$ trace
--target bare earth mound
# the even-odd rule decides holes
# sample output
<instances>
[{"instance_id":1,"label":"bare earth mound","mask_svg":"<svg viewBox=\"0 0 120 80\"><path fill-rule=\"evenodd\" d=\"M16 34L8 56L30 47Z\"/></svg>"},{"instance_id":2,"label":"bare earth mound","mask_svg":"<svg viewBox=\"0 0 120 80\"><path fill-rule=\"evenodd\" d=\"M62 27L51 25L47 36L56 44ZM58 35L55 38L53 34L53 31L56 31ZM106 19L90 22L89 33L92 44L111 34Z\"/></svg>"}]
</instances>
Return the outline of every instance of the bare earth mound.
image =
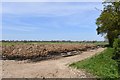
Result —
<instances>
[{"instance_id":1,"label":"bare earth mound","mask_svg":"<svg viewBox=\"0 0 120 80\"><path fill-rule=\"evenodd\" d=\"M97 46L92 44L18 44L16 45L6 46L2 46L2 58L5 59L9 59L13 60L18 59L23 60L27 59L31 59L42 58L40 59L46 58L50 58L58 56L62 56L75 55L77 52L84 51L91 49L93 49L97 48Z\"/></svg>"}]
</instances>

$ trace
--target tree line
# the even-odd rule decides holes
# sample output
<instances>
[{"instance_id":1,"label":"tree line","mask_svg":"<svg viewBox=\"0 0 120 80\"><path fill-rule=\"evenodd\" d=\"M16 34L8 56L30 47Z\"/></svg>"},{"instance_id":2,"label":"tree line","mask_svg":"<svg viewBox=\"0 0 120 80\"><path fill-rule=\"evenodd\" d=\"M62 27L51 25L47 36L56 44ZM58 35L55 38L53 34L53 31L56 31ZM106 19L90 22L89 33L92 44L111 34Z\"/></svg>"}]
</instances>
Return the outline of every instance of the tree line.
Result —
<instances>
[{"instance_id":1,"label":"tree line","mask_svg":"<svg viewBox=\"0 0 120 80\"><path fill-rule=\"evenodd\" d=\"M41 40L3 40L0 42L26 42L24 43L29 42L69 42L82 43L91 43L102 42L100 43L105 42L107 41L95 41L97 40L89 41L85 40L81 41L77 41L67 40L53 40L49 41Z\"/></svg>"}]
</instances>

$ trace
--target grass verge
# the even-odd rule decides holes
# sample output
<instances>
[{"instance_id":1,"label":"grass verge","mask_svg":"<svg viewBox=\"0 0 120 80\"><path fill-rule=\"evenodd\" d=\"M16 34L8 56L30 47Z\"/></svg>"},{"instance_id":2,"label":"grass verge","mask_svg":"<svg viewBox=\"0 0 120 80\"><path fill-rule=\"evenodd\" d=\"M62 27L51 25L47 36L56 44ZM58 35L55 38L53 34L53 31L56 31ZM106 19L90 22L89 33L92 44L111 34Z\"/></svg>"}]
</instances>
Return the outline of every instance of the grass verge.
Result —
<instances>
[{"instance_id":1,"label":"grass verge","mask_svg":"<svg viewBox=\"0 0 120 80\"><path fill-rule=\"evenodd\" d=\"M79 69L86 69L84 70L96 76L103 78L118 78L118 69L117 64L112 58L113 48L108 48L100 54L92 57L93 58L89 58L85 60L81 61L71 64L69 65L72 67Z\"/></svg>"}]
</instances>

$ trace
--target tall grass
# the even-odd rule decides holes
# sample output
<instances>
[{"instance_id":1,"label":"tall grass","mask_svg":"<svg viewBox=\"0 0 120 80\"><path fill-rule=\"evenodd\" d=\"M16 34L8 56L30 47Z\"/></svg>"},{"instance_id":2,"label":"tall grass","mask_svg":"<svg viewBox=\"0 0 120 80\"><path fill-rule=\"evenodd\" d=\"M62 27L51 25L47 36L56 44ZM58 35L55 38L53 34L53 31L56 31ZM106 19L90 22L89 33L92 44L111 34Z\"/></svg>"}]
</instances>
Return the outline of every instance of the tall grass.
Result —
<instances>
[{"instance_id":1,"label":"tall grass","mask_svg":"<svg viewBox=\"0 0 120 80\"><path fill-rule=\"evenodd\" d=\"M78 69L84 69L88 72L89 72L94 75L99 77L106 78L118 78L118 69L116 61L115 62L112 58L113 53L112 55L113 51L113 48L109 48L107 49L100 54L88 59L81 61L80 61L76 63L71 64L70 66L75 67Z\"/></svg>"}]
</instances>

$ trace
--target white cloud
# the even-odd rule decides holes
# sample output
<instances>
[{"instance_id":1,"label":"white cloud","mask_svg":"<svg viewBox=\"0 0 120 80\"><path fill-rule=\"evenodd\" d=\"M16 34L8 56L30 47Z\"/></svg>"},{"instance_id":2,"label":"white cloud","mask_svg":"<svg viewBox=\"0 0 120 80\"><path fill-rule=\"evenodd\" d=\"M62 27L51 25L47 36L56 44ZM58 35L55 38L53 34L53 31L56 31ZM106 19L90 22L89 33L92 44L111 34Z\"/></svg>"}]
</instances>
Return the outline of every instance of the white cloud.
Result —
<instances>
[{"instance_id":1,"label":"white cloud","mask_svg":"<svg viewBox=\"0 0 120 80\"><path fill-rule=\"evenodd\" d=\"M31 14L37 16L46 16L48 15L61 16L74 14L80 12L91 10L95 10L95 6L96 7L101 9L102 8L102 4L100 3L94 4L96 3L27 3L21 2L23 3L3 3L3 14L7 14L20 15L27 15Z\"/></svg>"},{"instance_id":2,"label":"white cloud","mask_svg":"<svg viewBox=\"0 0 120 80\"><path fill-rule=\"evenodd\" d=\"M103 2L105 0L2 0L2 2Z\"/></svg>"},{"instance_id":3,"label":"white cloud","mask_svg":"<svg viewBox=\"0 0 120 80\"><path fill-rule=\"evenodd\" d=\"M2 27L3 30L8 30L12 31L10 30L16 31L29 32L34 31L40 29L35 27L30 27L18 26L13 27L15 26L10 26L8 27L7 25L6 27Z\"/></svg>"}]
</instances>

